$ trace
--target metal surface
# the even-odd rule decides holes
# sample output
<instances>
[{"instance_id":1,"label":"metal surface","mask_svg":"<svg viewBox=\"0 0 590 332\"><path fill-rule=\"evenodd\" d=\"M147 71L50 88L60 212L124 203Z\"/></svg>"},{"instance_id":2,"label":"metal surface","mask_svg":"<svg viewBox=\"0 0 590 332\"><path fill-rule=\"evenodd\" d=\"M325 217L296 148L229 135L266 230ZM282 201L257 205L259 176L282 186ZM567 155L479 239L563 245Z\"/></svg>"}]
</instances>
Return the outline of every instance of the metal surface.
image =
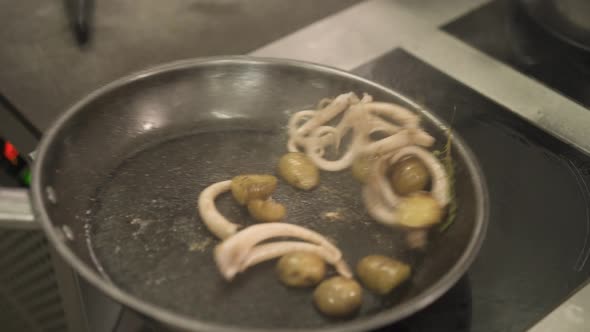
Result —
<instances>
[{"instance_id":1,"label":"metal surface","mask_svg":"<svg viewBox=\"0 0 590 332\"><path fill-rule=\"evenodd\" d=\"M436 6L429 2L421 2L411 5L401 2L381 0L374 0L354 6L334 16L315 23L309 27L259 50L253 54L264 56L281 56L301 60L312 61L349 70L361 65L396 46L401 47L444 73L465 84L551 134L587 153L590 153L590 133L587 129L590 124L590 113L586 108L562 95L440 30L432 23L445 22L445 17L452 17L449 11L435 11ZM460 14L485 2L470 2L454 1L444 3ZM373 17L366 25L361 23L350 25L355 17ZM364 46L356 50L349 50L351 43Z\"/></svg>"},{"instance_id":2,"label":"metal surface","mask_svg":"<svg viewBox=\"0 0 590 332\"><path fill-rule=\"evenodd\" d=\"M279 285L271 274L272 266L268 264L255 269L229 286L219 278L211 258L209 234L198 220L194 204L200 189L214 181L227 178L241 171L273 171L275 159L284 151L285 140L283 127L290 113L311 105L321 98L349 90L369 92L378 100L398 102L421 113L421 108L398 94L348 73L310 64L280 60L242 58L186 61L164 66L122 79L97 91L74 106L51 128L42 142L33 176L33 200L36 213L49 237L60 253L87 280L117 300L165 324L189 330L293 329L304 328L329 331L359 330L377 327L405 317L431 303L456 282L473 259L483 239L487 217L487 196L482 177L470 153L458 138L453 141L458 174L456 188L462 204L455 224L449 231L434 236L426 255L413 252L382 235L389 230L374 223L364 214L355 191L359 187L344 174L325 174L322 186L308 196L285 187L279 191L277 199L289 198L292 220L333 236L351 260L375 251L400 255L417 263L412 285L392 298L380 299L367 295L364 309L356 320L333 323L320 317L310 305L310 294L290 291ZM323 223L316 217L321 209L343 208L346 219L341 223ZM422 113L427 126L440 141L444 141L444 124L428 113ZM223 212L235 217L243 215L222 200ZM403 235L393 230L392 239Z\"/></svg>"},{"instance_id":3,"label":"metal surface","mask_svg":"<svg viewBox=\"0 0 590 332\"><path fill-rule=\"evenodd\" d=\"M403 0L371 0L362 2L317 22L254 51L251 55L258 56L287 58L324 64L347 70L351 70L370 61L400 45L405 40L425 37L416 35L425 29L429 32L434 32L438 27L488 2L490 0L452 0L448 1L426 0L421 1ZM371 18L358 20L362 18Z\"/></svg>"},{"instance_id":4,"label":"metal surface","mask_svg":"<svg viewBox=\"0 0 590 332\"><path fill-rule=\"evenodd\" d=\"M125 309L121 304L114 301L109 297L91 285L90 285L82 278L78 278L83 303L85 311L84 313L87 319L90 332L140 332L135 330L117 329L118 323L122 314Z\"/></svg>"},{"instance_id":5,"label":"metal surface","mask_svg":"<svg viewBox=\"0 0 590 332\"><path fill-rule=\"evenodd\" d=\"M38 229L40 226L34 219L31 209L28 194L28 190L20 188L6 188L0 187L0 228Z\"/></svg>"},{"instance_id":6,"label":"metal surface","mask_svg":"<svg viewBox=\"0 0 590 332\"><path fill-rule=\"evenodd\" d=\"M91 36L92 30L94 2L91 0L63 0L65 9L72 31L72 33L77 42L82 45L88 42L88 41Z\"/></svg>"},{"instance_id":7,"label":"metal surface","mask_svg":"<svg viewBox=\"0 0 590 332\"><path fill-rule=\"evenodd\" d=\"M52 275L42 275L43 278L52 277L56 282L58 291L62 306L63 318L67 327L67 331L74 332L95 332L89 325L87 317L87 305L83 300L79 277L74 269L64 261L64 259L56 252L54 248L50 247L48 251L51 258L53 271Z\"/></svg>"},{"instance_id":8,"label":"metal surface","mask_svg":"<svg viewBox=\"0 0 590 332\"><path fill-rule=\"evenodd\" d=\"M520 7L509 2L501 1L486 6L444 28L445 30L481 51L486 53L567 96L587 107L590 106L588 67L580 64L572 47L550 36L526 15L522 11ZM537 319L530 324L532 332L546 332L561 331L566 332L587 331L589 322L590 298L589 286L579 287L585 284L590 274L587 266L582 271L577 264L575 270L562 268L552 276L548 276L547 268L549 255L538 253L543 258L542 271L536 263L528 268L532 277L527 279L527 287L520 287L521 291L506 288L511 282L509 277L503 277L501 281L502 289L485 284L485 288L491 294L504 293L503 301L497 305L498 309L488 308L496 316L489 321L498 322L521 322L538 310ZM588 234L587 217L578 216L576 222L580 236L573 237L562 232L545 241L554 244L547 252L561 251L563 256L555 258L563 261L575 257L574 252L564 256L564 248L576 246L571 244L577 242L581 252L576 263L583 263L588 256L586 244ZM586 209L588 208L587 194L584 189L588 180L586 173L588 162L571 161L568 153L563 148L553 147L554 153L566 160L579 179L580 192L577 197L584 197ZM568 191L547 183L553 189L561 193ZM527 269L526 265L520 265L521 279ZM491 330L500 323L485 324ZM555 178L557 172L545 172ZM536 219L534 224L543 223L542 219ZM510 276L509 272L503 271L503 276ZM494 200L492 187L490 200ZM494 239L485 243L490 246ZM507 330L498 327L494 330ZM498 256L502 253L495 251ZM550 209L554 210L553 203ZM502 245L506 246L504 239Z\"/></svg>"},{"instance_id":9,"label":"metal surface","mask_svg":"<svg viewBox=\"0 0 590 332\"><path fill-rule=\"evenodd\" d=\"M519 0L526 12L539 24L556 37L570 44L590 52L590 2L586 0Z\"/></svg>"},{"instance_id":10,"label":"metal surface","mask_svg":"<svg viewBox=\"0 0 590 332\"><path fill-rule=\"evenodd\" d=\"M56 279L54 275L54 267L49 252L50 248L43 234L38 231L0 229L0 248L3 254L0 260L0 305L5 304L0 311L0 319L3 331L60 332L67 331L68 327L63 310L63 306Z\"/></svg>"},{"instance_id":11,"label":"metal surface","mask_svg":"<svg viewBox=\"0 0 590 332\"><path fill-rule=\"evenodd\" d=\"M9 304L10 309L17 311L14 317L0 315L0 321L6 331L30 331L57 332L70 331L83 332L88 330L84 304L81 298L77 274L48 245L43 233L39 231L40 225L34 218L31 209L28 189L0 187L0 247L4 253L0 261L0 302ZM17 322L28 322L29 328L16 327Z\"/></svg>"},{"instance_id":12,"label":"metal surface","mask_svg":"<svg viewBox=\"0 0 590 332\"><path fill-rule=\"evenodd\" d=\"M111 81L129 73L162 63L196 57L247 53L272 41L353 4L360 0L248 0L149 0L135 1L103 0L95 2L92 24L92 39L81 47L73 40L69 23L64 10L64 1L22 0L14 3L5 1L0 2L0 43L5 46L0 54L0 91L42 132L68 107L86 94Z\"/></svg>"},{"instance_id":13,"label":"metal surface","mask_svg":"<svg viewBox=\"0 0 590 332\"><path fill-rule=\"evenodd\" d=\"M575 293L575 294L533 327L527 331L532 332L552 332L556 331L563 332L586 332L590 323L590 286L586 285Z\"/></svg>"},{"instance_id":14,"label":"metal surface","mask_svg":"<svg viewBox=\"0 0 590 332\"><path fill-rule=\"evenodd\" d=\"M490 221L485 242L476 260L465 276L468 286L456 287L427 309L392 327L390 331L419 332L522 332L540 320L590 277L589 214L590 202L586 185L590 182L590 157L535 127L506 109L399 48L353 72L385 85L418 102L452 124L455 130L473 150L482 167L488 184L490 199Z\"/></svg>"},{"instance_id":15,"label":"metal surface","mask_svg":"<svg viewBox=\"0 0 590 332\"><path fill-rule=\"evenodd\" d=\"M550 89L580 104L586 108L590 107L590 82L588 78L590 73L589 58L587 54L551 36L539 26L514 1L495 1L443 27L443 30L479 51L484 53L496 60L508 65L515 70L528 77L536 84L544 85ZM561 112L555 112L556 117L561 116ZM579 141L584 141L584 137L580 137Z\"/></svg>"},{"instance_id":16,"label":"metal surface","mask_svg":"<svg viewBox=\"0 0 590 332\"><path fill-rule=\"evenodd\" d=\"M452 37L444 33L437 33L429 36L426 42L416 42L408 43L405 48L417 57L443 72L509 109L544 130L588 154L590 150L590 133L587 129L590 124L590 114L586 108L576 103L503 64Z\"/></svg>"}]
</instances>

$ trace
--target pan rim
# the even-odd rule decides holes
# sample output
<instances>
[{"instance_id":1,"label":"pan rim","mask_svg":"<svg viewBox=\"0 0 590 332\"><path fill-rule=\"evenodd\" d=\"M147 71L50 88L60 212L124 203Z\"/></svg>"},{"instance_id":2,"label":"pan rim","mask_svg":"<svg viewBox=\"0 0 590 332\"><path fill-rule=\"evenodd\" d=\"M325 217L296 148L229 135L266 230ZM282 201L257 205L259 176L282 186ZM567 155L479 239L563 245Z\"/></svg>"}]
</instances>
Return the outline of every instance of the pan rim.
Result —
<instances>
[{"instance_id":1,"label":"pan rim","mask_svg":"<svg viewBox=\"0 0 590 332\"><path fill-rule=\"evenodd\" d=\"M393 323L405 318L429 305L449 290L465 274L477 255L484 241L489 215L489 203L488 192L481 168L472 152L458 135L454 135L454 143L465 158L466 167L475 186L476 212L475 224L471 238L464 252L454 265L440 279L413 298L401 305L380 312L374 315L322 327L301 329L279 328L243 328L239 326L207 322L175 312L147 302L121 289L103 278L81 259L67 246L59 232L50 220L43 198L43 171L47 153L60 132L73 117L88 104L107 93L132 82L170 71L198 67L225 64L245 65L250 64L283 65L328 73L348 78L380 90L406 103L415 110L421 112L436 124L448 128L447 123L403 95L379 84L343 70L315 63L287 59L244 56L219 56L181 60L156 66L122 77L95 90L68 108L50 127L41 140L36 161L34 165L31 188L32 206L36 219L40 222L47 237L53 246L74 270L92 285L116 301L140 313L156 320L168 326L193 331L217 331L221 332L248 331L320 331L327 332L369 330Z\"/></svg>"}]
</instances>

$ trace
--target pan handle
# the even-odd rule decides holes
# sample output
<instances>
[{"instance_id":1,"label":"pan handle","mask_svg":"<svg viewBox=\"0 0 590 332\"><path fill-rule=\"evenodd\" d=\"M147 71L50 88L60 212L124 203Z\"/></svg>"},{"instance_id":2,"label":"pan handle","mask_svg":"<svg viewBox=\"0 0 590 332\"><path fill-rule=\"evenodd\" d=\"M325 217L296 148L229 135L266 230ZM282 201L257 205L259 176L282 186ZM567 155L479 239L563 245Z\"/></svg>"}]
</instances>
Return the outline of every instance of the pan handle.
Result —
<instances>
[{"instance_id":1,"label":"pan handle","mask_svg":"<svg viewBox=\"0 0 590 332\"><path fill-rule=\"evenodd\" d=\"M32 212L28 190L23 188L14 188L0 187L0 228L21 229L37 229L41 226L36 221Z\"/></svg>"}]
</instances>

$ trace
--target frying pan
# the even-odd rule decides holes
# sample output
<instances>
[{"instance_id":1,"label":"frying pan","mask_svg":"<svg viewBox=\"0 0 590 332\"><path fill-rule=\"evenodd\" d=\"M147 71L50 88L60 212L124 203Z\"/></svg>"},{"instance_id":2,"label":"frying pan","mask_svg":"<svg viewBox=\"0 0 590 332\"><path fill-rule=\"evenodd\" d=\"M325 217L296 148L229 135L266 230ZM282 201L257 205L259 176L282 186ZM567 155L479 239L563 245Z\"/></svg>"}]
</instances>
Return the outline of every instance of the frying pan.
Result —
<instances>
[{"instance_id":1,"label":"frying pan","mask_svg":"<svg viewBox=\"0 0 590 332\"><path fill-rule=\"evenodd\" d=\"M436 148L441 148L446 139L444 122L400 94L349 73L315 64L283 60L242 57L227 57L182 61L154 68L120 79L93 92L66 111L43 137L34 166L31 196L35 217L56 249L75 270L92 284L117 301L168 328L185 331L342 331L367 330L395 322L427 306L449 289L464 273L474 258L484 238L488 214L487 190L477 162L460 137L454 135L452 151L456 166L455 187L458 205L456 220L446 232L432 228L426 250L413 250L406 247L405 231L376 224L366 213L360 199L360 186L347 171L321 174L321 185L312 192L301 192L282 182L273 197L287 205L288 222L311 228L334 240L351 265L367 254L384 254L410 262L414 270L411 280L389 296L379 297L365 291L362 308L355 317L339 320L325 319L313 308L311 290L287 289L276 280L273 261L261 264L240 275L231 284L221 279L212 257L212 250L217 242L202 224L196 209L197 196L207 185L245 173L275 173L278 158L286 151L286 122L291 113L314 106L319 99L349 91L370 93L376 100L397 103L421 115L425 129L437 139ZM219 209L231 220L247 225L253 221L226 195L218 200ZM327 212L336 212L338 219L324 218Z\"/></svg>"}]
</instances>

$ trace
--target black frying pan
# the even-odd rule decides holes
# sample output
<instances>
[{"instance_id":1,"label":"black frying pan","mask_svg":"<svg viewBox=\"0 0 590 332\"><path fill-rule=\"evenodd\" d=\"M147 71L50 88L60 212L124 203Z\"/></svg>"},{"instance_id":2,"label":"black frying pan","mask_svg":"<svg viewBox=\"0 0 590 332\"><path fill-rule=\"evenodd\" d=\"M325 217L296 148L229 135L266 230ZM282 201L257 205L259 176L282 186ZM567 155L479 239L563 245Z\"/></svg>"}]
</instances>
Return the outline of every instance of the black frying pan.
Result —
<instances>
[{"instance_id":1,"label":"black frying pan","mask_svg":"<svg viewBox=\"0 0 590 332\"><path fill-rule=\"evenodd\" d=\"M433 228L426 251L409 250L406 246L404 231L385 227L372 221L364 210L360 197L360 188L347 171L321 174L321 186L311 192L300 192L283 183L273 197L287 204L289 222L309 227L337 241L347 261L353 265L366 254L383 254L397 257L411 263L414 269L411 281L390 296L378 297L365 292L362 310L353 318L342 320L325 319L313 308L311 290L287 289L278 282L270 262L253 268L229 284L221 279L210 253L217 242L203 225L196 212L196 200L200 191L210 184L243 173L274 173L279 156L286 151L285 125L291 112L309 108L322 98L350 91L370 93L377 100L397 103L423 115L425 128L438 139L438 148L444 143L446 125L411 101L388 89L345 72L312 64L290 61L239 57L183 61L148 70L119 80L94 92L70 108L43 137L34 169L32 196L34 210L48 237L59 252L84 278L114 299L167 326L182 330L227 331L244 330L293 330L338 331L366 330L394 322L425 307L450 288L468 268L483 241L487 220L487 193L481 172L473 156L459 137L454 136L453 150L456 163L456 190L459 206L455 223L444 233ZM219 199L220 210L229 218L247 225L253 221L227 197ZM323 220L321 215L336 210L344 218L336 221Z\"/></svg>"}]
</instances>

